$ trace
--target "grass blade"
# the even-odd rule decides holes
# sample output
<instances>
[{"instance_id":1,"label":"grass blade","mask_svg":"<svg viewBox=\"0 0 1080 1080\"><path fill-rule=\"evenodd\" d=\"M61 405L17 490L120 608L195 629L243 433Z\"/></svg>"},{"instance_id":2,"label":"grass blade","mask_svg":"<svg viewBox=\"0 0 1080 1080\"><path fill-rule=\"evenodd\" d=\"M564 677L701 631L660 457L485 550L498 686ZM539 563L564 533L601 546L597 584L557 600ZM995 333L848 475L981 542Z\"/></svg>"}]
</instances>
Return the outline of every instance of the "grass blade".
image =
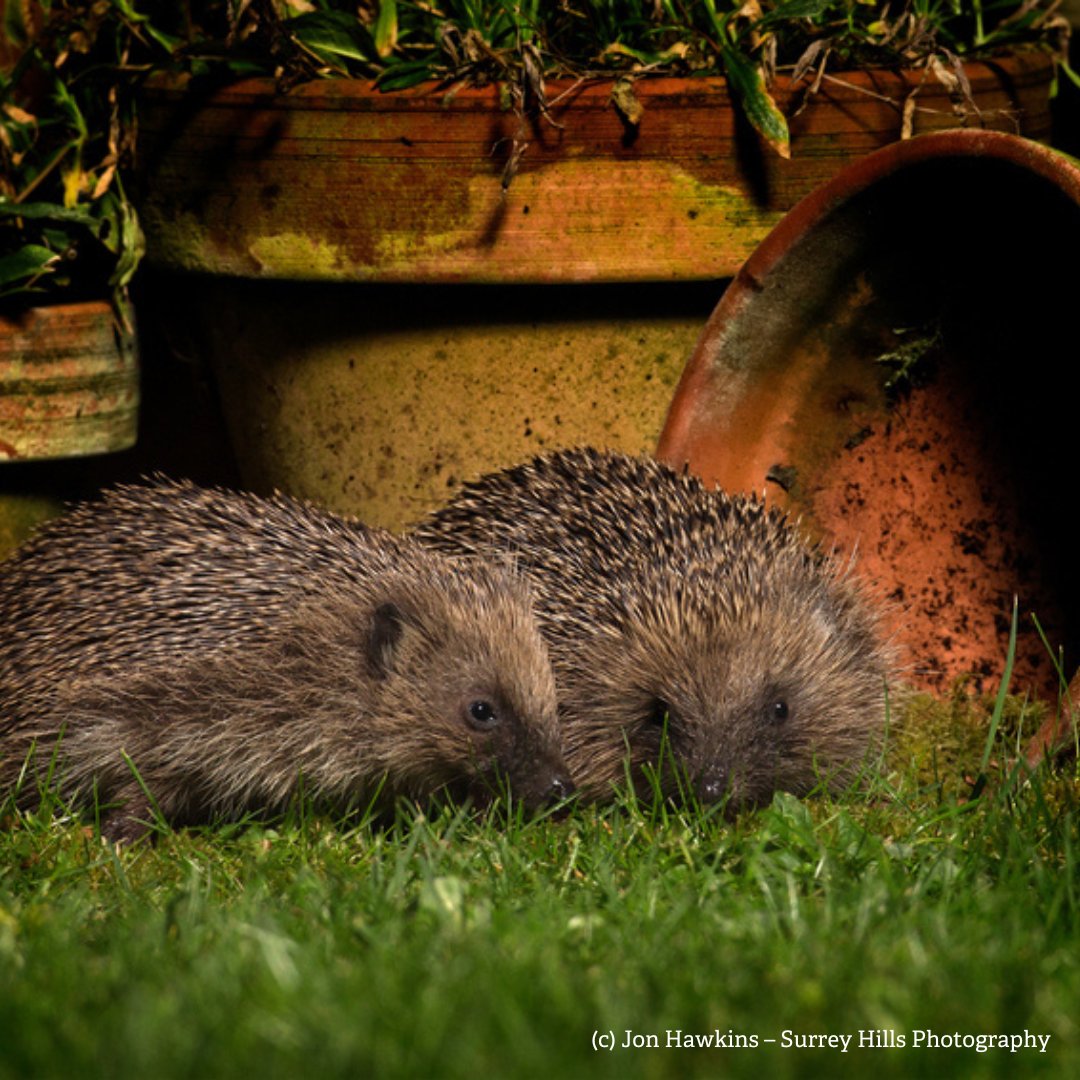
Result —
<instances>
[{"instance_id":1,"label":"grass blade","mask_svg":"<svg viewBox=\"0 0 1080 1080\"><path fill-rule=\"evenodd\" d=\"M1015 658L1018 621L1018 599L1014 597L1008 646L1004 671L993 710L984 748L978 776L972 792L972 797L977 798L984 788L987 780L987 770L1004 710Z\"/></svg>"}]
</instances>

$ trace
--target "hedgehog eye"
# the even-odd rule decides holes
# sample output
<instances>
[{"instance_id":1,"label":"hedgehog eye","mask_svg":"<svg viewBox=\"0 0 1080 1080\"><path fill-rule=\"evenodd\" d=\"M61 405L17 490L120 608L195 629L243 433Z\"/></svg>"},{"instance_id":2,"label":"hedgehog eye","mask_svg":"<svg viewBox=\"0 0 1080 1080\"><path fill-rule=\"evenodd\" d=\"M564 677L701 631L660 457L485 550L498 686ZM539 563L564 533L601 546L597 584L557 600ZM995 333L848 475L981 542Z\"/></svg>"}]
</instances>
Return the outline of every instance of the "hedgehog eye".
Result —
<instances>
[{"instance_id":1,"label":"hedgehog eye","mask_svg":"<svg viewBox=\"0 0 1080 1080\"><path fill-rule=\"evenodd\" d=\"M782 699L778 699L773 701L767 706L766 713L769 720L776 722L781 722L787 720L789 715L789 707L786 701Z\"/></svg>"},{"instance_id":2,"label":"hedgehog eye","mask_svg":"<svg viewBox=\"0 0 1080 1080\"><path fill-rule=\"evenodd\" d=\"M472 701L467 707L467 721L470 725L478 730L489 730L498 723L498 716L494 707L490 702L481 699Z\"/></svg>"}]
</instances>

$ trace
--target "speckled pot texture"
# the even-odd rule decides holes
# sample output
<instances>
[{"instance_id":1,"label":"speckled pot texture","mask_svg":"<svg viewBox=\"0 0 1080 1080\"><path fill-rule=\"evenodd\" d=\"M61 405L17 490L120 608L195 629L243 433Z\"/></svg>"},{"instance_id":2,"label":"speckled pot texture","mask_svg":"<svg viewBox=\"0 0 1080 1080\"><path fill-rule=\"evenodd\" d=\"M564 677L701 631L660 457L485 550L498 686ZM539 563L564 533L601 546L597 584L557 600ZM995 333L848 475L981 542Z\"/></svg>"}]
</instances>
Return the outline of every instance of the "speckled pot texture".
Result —
<instances>
[{"instance_id":1,"label":"speckled pot texture","mask_svg":"<svg viewBox=\"0 0 1080 1080\"><path fill-rule=\"evenodd\" d=\"M389 528L403 528L439 504L462 480L554 446L590 442L643 452L652 448L687 356L716 295L717 285L597 287L584 291L554 287L356 286L301 283L260 283L209 277L183 280L184 334L172 335L184 354L213 357L235 452L245 483L262 492L277 487Z\"/></svg>"}]
</instances>

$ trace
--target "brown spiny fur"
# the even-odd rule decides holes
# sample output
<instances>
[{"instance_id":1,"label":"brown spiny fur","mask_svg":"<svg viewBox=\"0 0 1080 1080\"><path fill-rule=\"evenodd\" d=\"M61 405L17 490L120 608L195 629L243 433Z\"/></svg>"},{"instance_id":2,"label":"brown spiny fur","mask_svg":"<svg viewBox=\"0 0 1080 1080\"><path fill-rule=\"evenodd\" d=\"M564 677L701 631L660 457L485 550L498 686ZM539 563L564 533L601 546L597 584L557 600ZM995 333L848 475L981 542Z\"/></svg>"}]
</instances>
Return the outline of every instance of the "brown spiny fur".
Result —
<instances>
[{"instance_id":1,"label":"brown spiny fur","mask_svg":"<svg viewBox=\"0 0 1080 1080\"><path fill-rule=\"evenodd\" d=\"M421 796L459 780L487 786L493 766L505 773L515 794L532 807L571 792L560 750L552 672L525 582L506 566L443 557L410 540L344 520L282 496L264 499L162 481L119 489L50 523L0 569L0 784L13 785L33 746L31 775L22 782L23 800L36 794L35 776L48 770L54 753L62 793L121 803L107 827L112 836L130 836L146 807L124 753L130 758L166 818L179 822L283 806L301 782L314 797L339 804L383 793ZM486 702L495 719L470 711L475 702Z\"/></svg>"},{"instance_id":2,"label":"brown spiny fur","mask_svg":"<svg viewBox=\"0 0 1080 1080\"><path fill-rule=\"evenodd\" d=\"M660 765L670 794L680 780L660 760L664 727L673 756L704 802L727 796L733 808L766 802L776 789L805 794L823 777L840 783L849 779L880 740L886 721L886 683L893 665L874 610L847 569L805 543L788 519L755 499L709 490L697 479L650 459L586 449L553 452L465 486L451 503L419 524L415 536L446 553L509 553L533 581L537 611L555 665L564 746L573 778L583 796L602 797L625 778L627 750L636 782L643 764Z\"/></svg>"}]
</instances>

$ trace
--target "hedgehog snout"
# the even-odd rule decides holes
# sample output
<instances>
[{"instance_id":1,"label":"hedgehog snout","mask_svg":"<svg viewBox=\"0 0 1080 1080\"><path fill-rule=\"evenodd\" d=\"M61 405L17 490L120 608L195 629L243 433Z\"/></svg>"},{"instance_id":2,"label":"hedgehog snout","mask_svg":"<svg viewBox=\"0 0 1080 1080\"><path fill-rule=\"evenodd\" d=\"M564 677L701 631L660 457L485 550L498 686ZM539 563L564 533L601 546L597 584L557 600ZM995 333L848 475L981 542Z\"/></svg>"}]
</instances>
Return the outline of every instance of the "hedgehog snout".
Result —
<instances>
[{"instance_id":1,"label":"hedgehog snout","mask_svg":"<svg viewBox=\"0 0 1080 1080\"><path fill-rule=\"evenodd\" d=\"M556 807L570 799L576 793L576 786L567 774L553 776L545 792L541 796L540 803L545 807Z\"/></svg>"},{"instance_id":2,"label":"hedgehog snout","mask_svg":"<svg viewBox=\"0 0 1080 1080\"><path fill-rule=\"evenodd\" d=\"M547 789L544 799L547 803L552 804L565 800L575 793L576 787L568 775L558 776L553 777Z\"/></svg>"},{"instance_id":3,"label":"hedgehog snout","mask_svg":"<svg viewBox=\"0 0 1080 1080\"><path fill-rule=\"evenodd\" d=\"M557 806L570 798L576 792L576 786L568 774L561 769L541 773L537 764L537 775L532 778L532 782L514 785L516 791L527 809L531 811L545 810Z\"/></svg>"},{"instance_id":4,"label":"hedgehog snout","mask_svg":"<svg viewBox=\"0 0 1080 1080\"><path fill-rule=\"evenodd\" d=\"M724 798L729 792L730 776L728 769L722 765L716 764L699 773L695 781L695 785L698 798L702 803L709 804L717 802Z\"/></svg>"},{"instance_id":5,"label":"hedgehog snout","mask_svg":"<svg viewBox=\"0 0 1080 1080\"><path fill-rule=\"evenodd\" d=\"M703 776L698 779L697 786L698 794L701 801L711 803L720 800L727 791L728 778L726 772L718 775L714 773Z\"/></svg>"}]
</instances>

